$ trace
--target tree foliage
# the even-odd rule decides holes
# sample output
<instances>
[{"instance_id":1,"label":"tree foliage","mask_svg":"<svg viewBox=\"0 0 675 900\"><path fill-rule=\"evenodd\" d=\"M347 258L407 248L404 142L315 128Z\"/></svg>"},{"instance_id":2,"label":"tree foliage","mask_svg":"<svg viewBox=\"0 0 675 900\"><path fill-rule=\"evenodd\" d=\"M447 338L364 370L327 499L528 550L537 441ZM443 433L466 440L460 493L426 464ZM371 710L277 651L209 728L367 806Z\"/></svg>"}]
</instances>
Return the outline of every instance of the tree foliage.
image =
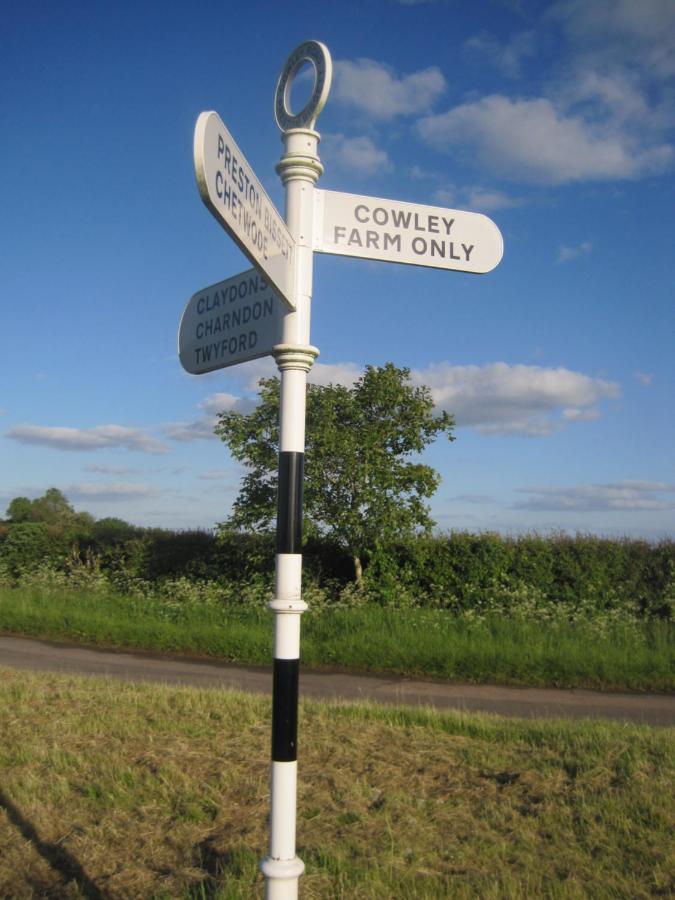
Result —
<instances>
[{"instance_id":1,"label":"tree foliage","mask_svg":"<svg viewBox=\"0 0 675 900\"><path fill-rule=\"evenodd\" d=\"M359 583L363 558L377 548L421 530L428 531L433 524L426 501L433 495L441 479L435 471L416 458L440 432L453 441L453 418L444 412L434 416L430 389L410 384L410 370L388 363L382 367L369 366L351 388L342 385L308 386L307 399L304 517L308 532L328 536L352 554ZM228 445L233 456L248 468L226 527L269 530L275 518L277 485L279 380L273 378L260 381L260 403L249 415L232 411L220 414L216 432Z\"/></svg>"},{"instance_id":2,"label":"tree foliage","mask_svg":"<svg viewBox=\"0 0 675 900\"><path fill-rule=\"evenodd\" d=\"M95 519L87 512L76 512L63 493L55 487L46 490L42 496L32 500L25 497L15 497L8 505L6 515L10 523L15 524L40 523L48 527L52 534L69 535L81 534L91 529Z\"/></svg>"}]
</instances>

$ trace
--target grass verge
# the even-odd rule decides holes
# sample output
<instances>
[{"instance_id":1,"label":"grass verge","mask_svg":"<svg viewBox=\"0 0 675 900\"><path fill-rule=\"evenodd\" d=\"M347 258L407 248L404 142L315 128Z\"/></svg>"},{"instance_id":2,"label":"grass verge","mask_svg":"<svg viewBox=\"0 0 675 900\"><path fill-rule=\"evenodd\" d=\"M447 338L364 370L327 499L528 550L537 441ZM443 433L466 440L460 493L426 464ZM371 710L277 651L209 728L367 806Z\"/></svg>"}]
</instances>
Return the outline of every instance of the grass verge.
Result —
<instances>
[{"instance_id":1,"label":"grass verge","mask_svg":"<svg viewBox=\"0 0 675 900\"><path fill-rule=\"evenodd\" d=\"M673 730L607 723L527 722L488 716L305 703L301 707L298 849L308 868L300 884L304 900L319 898L533 898L640 898L673 895ZM268 801L269 701L223 691L201 691L0 670L0 843L0 897L198 898L230 900L263 896L257 861L265 854Z\"/></svg>"},{"instance_id":2,"label":"grass verge","mask_svg":"<svg viewBox=\"0 0 675 900\"><path fill-rule=\"evenodd\" d=\"M675 628L672 623L653 621L636 625L552 622L547 624L493 614L476 621L441 610L397 609L369 605L350 608L325 609L303 616L302 661L309 666L337 666L473 682L666 691L675 689ZM268 664L272 650L272 616L262 605L170 602L107 594L25 587L0 589L0 629L24 634L112 646L199 654L247 664Z\"/></svg>"}]
</instances>

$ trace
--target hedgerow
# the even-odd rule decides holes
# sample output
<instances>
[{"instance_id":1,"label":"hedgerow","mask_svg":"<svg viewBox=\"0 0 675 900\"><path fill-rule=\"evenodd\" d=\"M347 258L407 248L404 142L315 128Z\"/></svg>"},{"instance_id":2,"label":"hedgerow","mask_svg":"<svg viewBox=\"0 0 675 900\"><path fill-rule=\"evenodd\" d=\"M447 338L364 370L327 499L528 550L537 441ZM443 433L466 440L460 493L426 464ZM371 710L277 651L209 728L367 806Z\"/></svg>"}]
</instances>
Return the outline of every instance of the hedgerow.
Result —
<instances>
[{"instance_id":1,"label":"hedgerow","mask_svg":"<svg viewBox=\"0 0 675 900\"><path fill-rule=\"evenodd\" d=\"M421 536L402 543L374 549L367 561L363 592L354 592L351 559L336 545L318 538L308 541L303 549L305 582L318 604L371 602L394 607L408 606L444 609L477 615L492 613L575 616L592 612L635 619L672 619L675 605L675 543L667 539L656 543L633 539L610 539L591 535L531 534L510 537L491 533L452 532L431 537ZM102 527L67 540L42 523L19 523L0 527L0 581L8 585L34 584L41 579L86 590L107 590L139 596L172 596L177 603L205 595L225 603L265 596L272 590L275 549L274 535L238 533Z\"/></svg>"}]
</instances>

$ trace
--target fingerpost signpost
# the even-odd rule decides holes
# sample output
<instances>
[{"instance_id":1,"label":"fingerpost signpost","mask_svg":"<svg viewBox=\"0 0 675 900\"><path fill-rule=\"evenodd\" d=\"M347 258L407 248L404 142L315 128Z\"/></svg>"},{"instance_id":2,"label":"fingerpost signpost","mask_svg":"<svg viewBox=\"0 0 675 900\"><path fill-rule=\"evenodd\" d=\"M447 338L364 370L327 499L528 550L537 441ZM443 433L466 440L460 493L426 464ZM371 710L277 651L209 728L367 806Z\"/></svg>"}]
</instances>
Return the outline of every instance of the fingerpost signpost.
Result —
<instances>
[{"instance_id":1,"label":"fingerpost signpost","mask_svg":"<svg viewBox=\"0 0 675 900\"><path fill-rule=\"evenodd\" d=\"M503 255L503 241L496 224L481 214L315 189L323 168L318 155L319 134L314 128L331 86L332 64L328 49L318 41L306 41L290 54L277 81L274 110L285 150L276 168L286 190L286 220L278 213L226 126L215 112L201 112L194 133L194 159L197 182L203 202L255 268L197 292L186 305L179 328L179 359L188 373L201 374L271 354L280 370L279 466L274 599L269 604L274 616L270 832L268 856L261 862L267 900L296 900L299 881L305 865L296 855L297 737L301 614L307 609L301 594L302 487L304 464L307 375L319 351L310 344L310 315L314 251L482 274L494 269ZM291 86L299 71L309 65L315 75L310 98L297 114L290 107Z\"/></svg>"}]
</instances>

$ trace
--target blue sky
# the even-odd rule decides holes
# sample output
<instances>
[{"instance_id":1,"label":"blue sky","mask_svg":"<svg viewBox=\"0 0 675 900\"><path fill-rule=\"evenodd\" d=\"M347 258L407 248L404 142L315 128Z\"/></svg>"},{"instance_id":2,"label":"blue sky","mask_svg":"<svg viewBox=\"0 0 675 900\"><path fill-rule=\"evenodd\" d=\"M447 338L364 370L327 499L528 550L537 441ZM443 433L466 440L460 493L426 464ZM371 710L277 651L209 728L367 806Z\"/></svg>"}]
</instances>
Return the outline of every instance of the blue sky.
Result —
<instances>
[{"instance_id":1,"label":"blue sky","mask_svg":"<svg viewBox=\"0 0 675 900\"><path fill-rule=\"evenodd\" d=\"M366 364L396 363L432 389L437 405L456 415L456 442L437 442L425 456L444 478L431 506L440 528L591 532L660 538L675 533L674 399L675 5L671 0L500 0L468 4L457 0L271 4L18 2L11 0L0 25L0 342L0 508L16 495L36 496L52 485L64 491L76 508L145 525L210 528L227 517L242 473L212 431L216 411L250 405L258 377L274 372L268 359L197 377L184 373L176 356L176 332L184 304L197 290L248 269L247 261L202 204L195 181L191 149L195 122L201 110L217 110L278 208L284 210L283 190L274 169L283 149L273 115L275 81L290 51L309 37L325 42L334 58L334 85L318 124L325 189L486 213L504 236L505 256L495 271L482 276L315 254L312 341L322 353L311 377L321 383L354 380Z\"/></svg>"}]
</instances>

